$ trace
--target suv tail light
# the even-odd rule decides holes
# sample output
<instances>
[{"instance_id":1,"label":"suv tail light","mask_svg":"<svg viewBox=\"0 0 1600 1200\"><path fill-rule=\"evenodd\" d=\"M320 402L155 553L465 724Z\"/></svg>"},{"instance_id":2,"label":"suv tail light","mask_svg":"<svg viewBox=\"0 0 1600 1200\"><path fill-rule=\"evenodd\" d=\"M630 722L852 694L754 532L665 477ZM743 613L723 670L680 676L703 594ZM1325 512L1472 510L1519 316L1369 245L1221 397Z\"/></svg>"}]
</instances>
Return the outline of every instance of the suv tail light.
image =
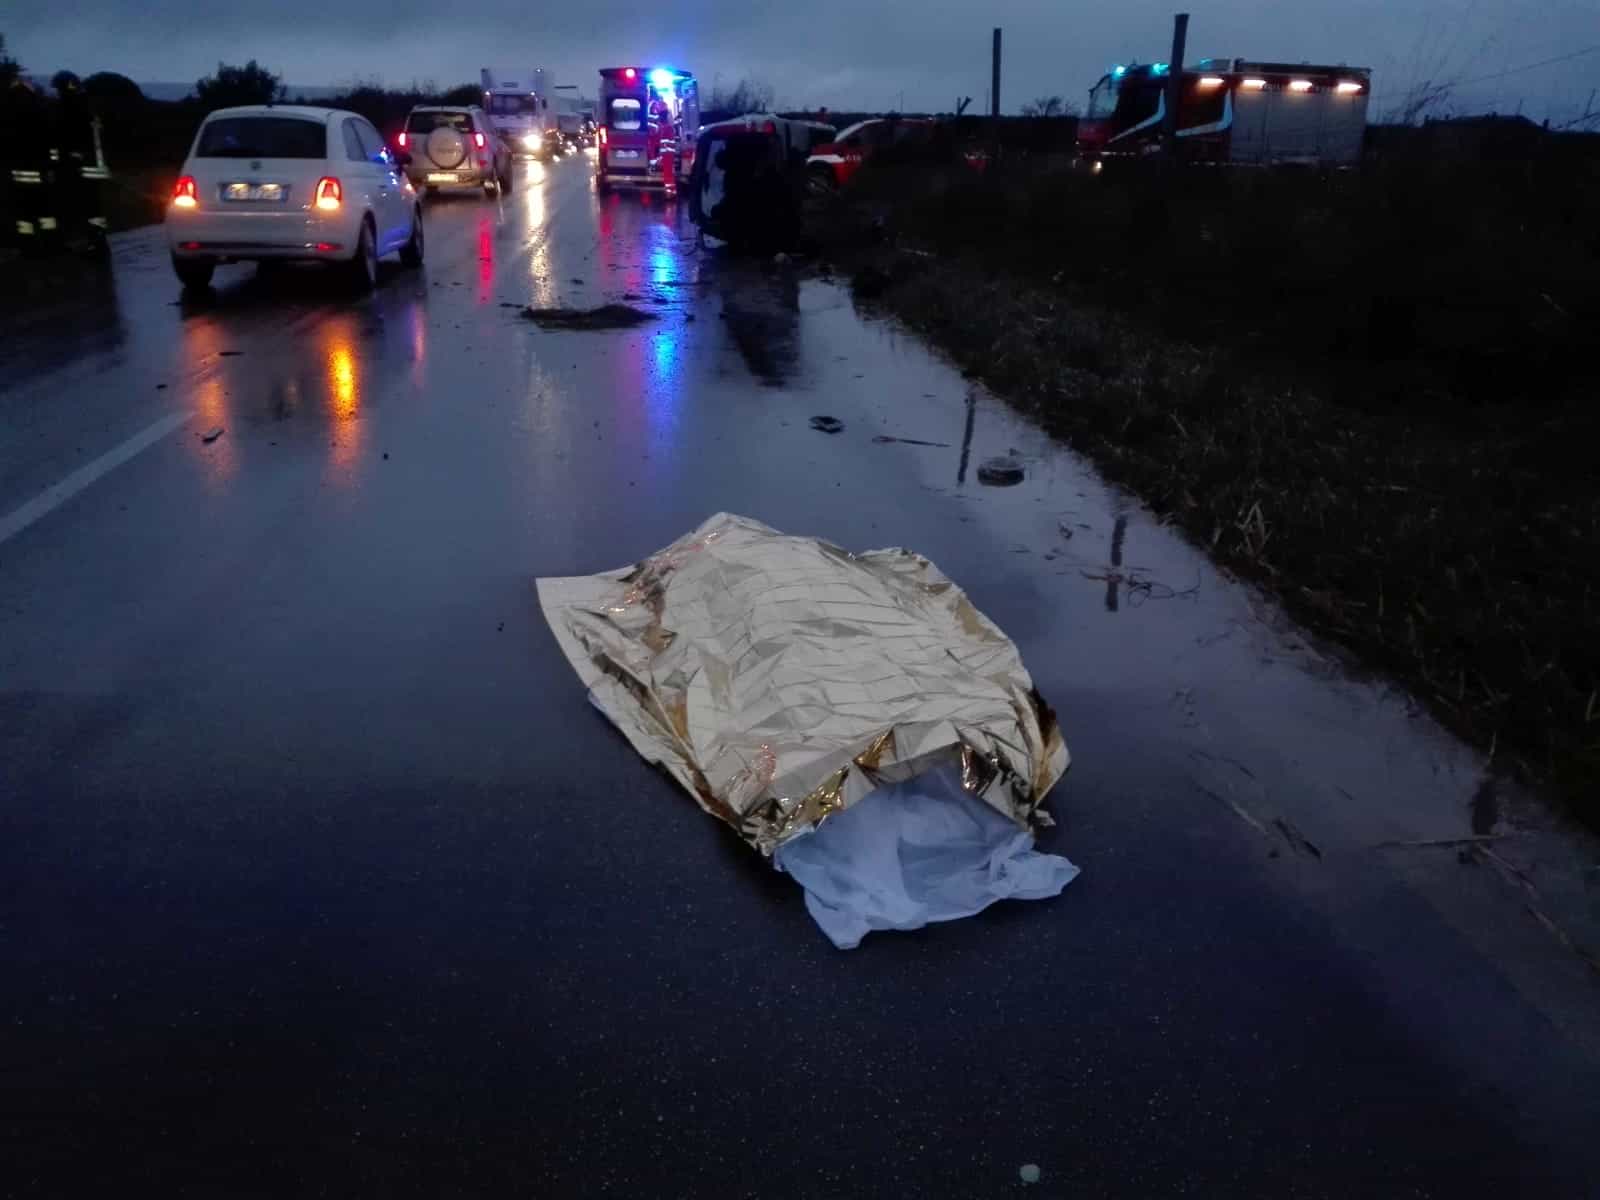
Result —
<instances>
[{"instance_id":1,"label":"suv tail light","mask_svg":"<svg viewBox=\"0 0 1600 1200\"><path fill-rule=\"evenodd\" d=\"M598 143L601 148L605 147L607 143L607 129L604 125L598 127Z\"/></svg>"},{"instance_id":2,"label":"suv tail light","mask_svg":"<svg viewBox=\"0 0 1600 1200\"><path fill-rule=\"evenodd\" d=\"M482 150L486 145L486 135L482 132L474 132L473 137L476 147Z\"/></svg>"},{"instance_id":3,"label":"suv tail light","mask_svg":"<svg viewBox=\"0 0 1600 1200\"><path fill-rule=\"evenodd\" d=\"M172 201L173 206L181 208L192 208L198 205L196 180L191 176L182 176L176 181Z\"/></svg>"},{"instance_id":4,"label":"suv tail light","mask_svg":"<svg viewBox=\"0 0 1600 1200\"><path fill-rule=\"evenodd\" d=\"M407 146L408 140L408 133L402 130L397 136L397 145L403 149Z\"/></svg>"},{"instance_id":5,"label":"suv tail light","mask_svg":"<svg viewBox=\"0 0 1600 1200\"><path fill-rule=\"evenodd\" d=\"M334 177L321 177L314 188L314 202L317 209L327 211L337 210L342 205L342 188L339 180Z\"/></svg>"}]
</instances>

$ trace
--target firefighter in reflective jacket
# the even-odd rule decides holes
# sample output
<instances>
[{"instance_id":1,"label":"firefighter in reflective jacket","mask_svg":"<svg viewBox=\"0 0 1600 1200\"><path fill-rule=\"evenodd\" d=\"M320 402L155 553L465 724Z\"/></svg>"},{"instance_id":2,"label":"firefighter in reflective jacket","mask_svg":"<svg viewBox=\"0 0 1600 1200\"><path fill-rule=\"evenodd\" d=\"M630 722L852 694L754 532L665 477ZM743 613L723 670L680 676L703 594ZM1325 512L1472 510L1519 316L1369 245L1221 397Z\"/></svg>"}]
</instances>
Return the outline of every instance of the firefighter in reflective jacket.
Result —
<instances>
[{"instance_id":1,"label":"firefighter in reflective jacket","mask_svg":"<svg viewBox=\"0 0 1600 1200\"><path fill-rule=\"evenodd\" d=\"M16 244L25 251L36 251L44 240L52 240L57 227L52 195L54 180L48 106L30 83L18 77L6 90L2 125L6 128L5 149L6 191L9 198L8 214Z\"/></svg>"}]
</instances>

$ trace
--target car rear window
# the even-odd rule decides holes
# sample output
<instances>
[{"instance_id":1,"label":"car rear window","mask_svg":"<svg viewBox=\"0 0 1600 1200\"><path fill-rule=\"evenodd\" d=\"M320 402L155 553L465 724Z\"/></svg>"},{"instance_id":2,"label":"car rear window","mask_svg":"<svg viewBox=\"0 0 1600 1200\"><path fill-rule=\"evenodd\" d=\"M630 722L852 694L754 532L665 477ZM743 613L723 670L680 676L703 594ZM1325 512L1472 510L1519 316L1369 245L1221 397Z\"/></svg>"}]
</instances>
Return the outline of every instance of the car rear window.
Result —
<instances>
[{"instance_id":1,"label":"car rear window","mask_svg":"<svg viewBox=\"0 0 1600 1200\"><path fill-rule=\"evenodd\" d=\"M326 157L326 127L322 122L286 117L228 117L209 121L202 130L196 154L200 157L318 159Z\"/></svg>"},{"instance_id":2,"label":"car rear window","mask_svg":"<svg viewBox=\"0 0 1600 1200\"><path fill-rule=\"evenodd\" d=\"M642 108L640 100L629 98L616 98L611 101L608 109L610 126L615 130L630 131L640 129Z\"/></svg>"},{"instance_id":3,"label":"car rear window","mask_svg":"<svg viewBox=\"0 0 1600 1200\"><path fill-rule=\"evenodd\" d=\"M411 112L408 118L407 131L414 134L427 134L438 128L450 128L465 133L472 132L472 124L470 115L466 113L438 111Z\"/></svg>"}]
</instances>

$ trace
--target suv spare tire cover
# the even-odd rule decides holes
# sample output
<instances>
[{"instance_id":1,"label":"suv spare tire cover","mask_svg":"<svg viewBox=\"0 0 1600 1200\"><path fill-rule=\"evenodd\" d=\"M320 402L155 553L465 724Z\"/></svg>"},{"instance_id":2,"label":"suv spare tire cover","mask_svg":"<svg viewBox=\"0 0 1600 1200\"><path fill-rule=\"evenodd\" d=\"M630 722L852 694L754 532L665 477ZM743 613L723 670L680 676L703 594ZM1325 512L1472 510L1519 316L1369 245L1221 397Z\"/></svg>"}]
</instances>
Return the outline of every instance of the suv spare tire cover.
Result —
<instances>
[{"instance_id":1,"label":"suv spare tire cover","mask_svg":"<svg viewBox=\"0 0 1600 1200\"><path fill-rule=\"evenodd\" d=\"M466 159L466 140L460 132L447 126L440 126L429 133L426 144L427 155L439 167L448 169L458 167Z\"/></svg>"}]
</instances>

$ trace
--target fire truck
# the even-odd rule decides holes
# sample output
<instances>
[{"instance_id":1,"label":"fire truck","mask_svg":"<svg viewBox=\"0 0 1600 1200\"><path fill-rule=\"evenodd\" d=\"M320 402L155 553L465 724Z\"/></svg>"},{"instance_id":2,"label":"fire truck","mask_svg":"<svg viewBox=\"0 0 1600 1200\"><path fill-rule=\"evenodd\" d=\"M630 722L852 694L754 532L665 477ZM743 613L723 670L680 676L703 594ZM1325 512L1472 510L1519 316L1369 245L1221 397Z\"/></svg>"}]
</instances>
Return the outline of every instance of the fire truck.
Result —
<instances>
[{"instance_id":1,"label":"fire truck","mask_svg":"<svg viewBox=\"0 0 1600 1200\"><path fill-rule=\"evenodd\" d=\"M1176 128L1179 154L1185 162L1223 164L1349 166L1359 161L1365 133L1371 69L1336 65L1295 64L1212 58L1201 60L1181 72ZM1093 164L1120 158L1135 158L1159 151L1167 114L1170 67L1165 63L1116 65L1090 90L1088 108L1077 129L1079 158Z\"/></svg>"},{"instance_id":2,"label":"fire truck","mask_svg":"<svg viewBox=\"0 0 1600 1200\"><path fill-rule=\"evenodd\" d=\"M673 196L692 170L699 119L697 82L690 72L667 67L630 67L603 68L600 72L598 147L596 186L603 193L614 187L661 188Z\"/></svg>"}]
</instances>

